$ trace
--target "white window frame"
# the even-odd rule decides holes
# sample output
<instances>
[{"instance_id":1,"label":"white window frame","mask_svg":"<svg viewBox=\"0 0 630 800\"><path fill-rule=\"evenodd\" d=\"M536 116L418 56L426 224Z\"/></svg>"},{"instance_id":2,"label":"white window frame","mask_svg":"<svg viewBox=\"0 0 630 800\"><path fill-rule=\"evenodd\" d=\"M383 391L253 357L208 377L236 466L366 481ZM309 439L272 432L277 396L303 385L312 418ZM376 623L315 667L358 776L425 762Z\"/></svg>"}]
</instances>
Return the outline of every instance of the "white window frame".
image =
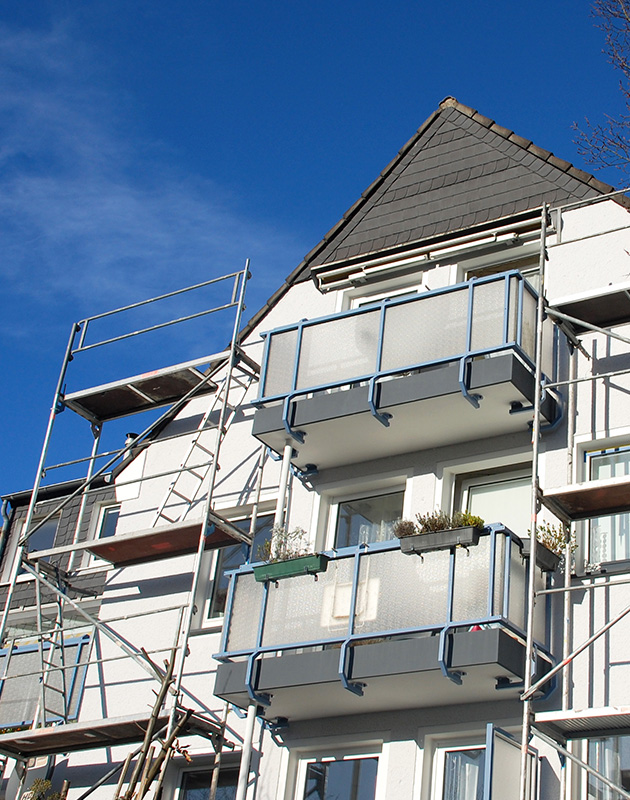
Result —
<instances>
[{"instance_id":1,"label":"white window frame","mask_svg":"<svg viewBox=\"0 0 630 800\"><path fill-rule=\"evenodd\" d=\"M388 477L382 476L377 479L359 479L329 488L321 487L320 503L317 516L313 521L312 529L318 531L317 537L319 549L334 549L339 506L342 503L367 497L403 492L403 501L402 518L408 517L410 513L411 485L411 478L409 474L396 474Z\"/></svg>"},{"instance_id":2,"label":"white window frame","mask_svg":"<svg viewBox=\"0 0 630 800\"><path fill-rule=\"evenodd\" d=\"M101 537L101 532L105 517L109 509L118 508L122 512L122 502L112 499L94 506L93 508L89 533L89 541L98 541ZM98 566L99 568L103 568L111 566L108 562L86 551L83 566L86 568Z\"/></svg>"},{"instance_id":3,"label":"white window frame","mask_svg":"<svg viewBox=\"0 0 630 800\"><path fill-rule=\"evenodd\" d=\"M376 758L378 762L376 783L375 787L374 800L384 800L384 780L383 747L372 749L358 749L355 753L353 749L336 749L331 751L313 752L306 754L300 755L297 767L294 792L293 794L294 800L305 800L304 796L306 784L307 771L309 764L342 761L352 761Z\"/></svg>"},{"instance_id":4,"label":"white window frame","mask_svg":"<svg viewBox=\"0 0 630 800\"><path fill-rule=\"evenodd\" d=\"M444 778L446 759L447 754L453 752L459 752L475 750L486 750L486 744L484 740L480 742L471 744L463 744L455 742L447 744L440 744L435 747L433 753L431 788L431 800L443 800L444 786ZM484 772L481 777L485 777Z\"/></svg>"},{"instance_id":5,"label":"white window frame","mask_svg":"<svg viewBox=\"0 0 630 800\"><path fill-rule=\"evenodd\" d=\"M583 455L584 463L584 479L587 481L598 480L591 477L592 471L593 457L611 455L615 453L630 453L630 444L627 438L620 442L610 444L606 446L601 443L596 447L591 446L584 449ZM592 549L593 542L592 527L594 517L585 522L583 527L584 533L584 543L585 559L590 564L594 563ZM618 564L627 564L630 558L616 558L599 562L607 565ZM619 514L607 515L600 516L622 516L624 512ZM630 512L625 512L626 516L630 516Z\"/></svg>"},{"instance_id":6,"label":"white window frame","mask_svg":"<svg viewBox=\"0 0 630 800\"><path fill-rule=\"evenodd\" d=\"M424 283L425 273L421 272L397 278L364 284L338 292L336 312L356 309L371 303L377 303L384 299L401 295L426 292L430 288Z\"/></svg>"},{"instance_id":7,"label":"white window frame","mask_svg":"<svg viewBox=\"0 0 630 800\"><path fill-rule=\"evenodd\" d=\"M200 569L200 579L197 586L194 601L196 612L193 616L193 633L209 632L221 630L225 618L225 614L209 617L210 606L214 598L214 589L217 579L217 572L220 558L221 548L210 550L206 550L202 553ZM236 514L234 509L224 510L216 509L219 513L231 522L239 522L243 520L251 519L251 513L243 513L242 506ZM270 516L274 510L274 505L270 503L261 503L257 513L257 518ZM257 561L256 552L250 555L250 561ZM204 575L209 575L207 582L202 579Z\"/></svg>"}]
</instances>

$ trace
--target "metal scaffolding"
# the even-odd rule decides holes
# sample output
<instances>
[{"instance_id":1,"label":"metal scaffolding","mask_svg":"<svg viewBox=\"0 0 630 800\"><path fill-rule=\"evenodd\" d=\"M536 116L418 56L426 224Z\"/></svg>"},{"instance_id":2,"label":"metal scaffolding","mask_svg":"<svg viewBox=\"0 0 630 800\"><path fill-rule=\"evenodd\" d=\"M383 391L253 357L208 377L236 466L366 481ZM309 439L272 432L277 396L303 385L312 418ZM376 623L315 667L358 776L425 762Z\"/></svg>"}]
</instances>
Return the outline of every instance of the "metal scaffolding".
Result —
<instances>
[{"instance_id":1,"label":"metal scaffolding","mask_svg":"<svg viewBox=\"0 0 630 800\"><path fill-rule=\"evenodd\" d=\"M570 668L575 658L587 650L630 612L630 605L609 619L582 643L571 650L571 591L588 591L629 582L613 580L611 576L598 576L598 583L572 585L571 525L576 521L628 510L629 479L573 484L573 464L577 412L576 393L578 384L630 373L628 369L578 377L578 359L580 354L590 359L579 337L585 333L597 333L630 345L630 340L607 327L630 321L630 306L628 290L621 290L621 302L610 293L603 307L585 301L575 303L569 314L566 309L550 307L546 299L545 285L548 254L548 226L553 220L556 237L555 247L573 243L576 239L562 239L562 214L566 211L609 200L628 191L622 190L608 195L551 209L545 203L541 210L541 231L538 276L539 286L537 313L536 370L537 391L534 406L532 430L531 561L535 563L538 535L538 515L543 505L563 522L565 536L564 563L564 582L562 586L536 590L533 578L534 570L530 570L528 590L528 617L524 690L521 696L523 712L521 750L520 800L529 800L527 755L531 737L534 735L620 796L630 799L630 794L566 748L567 739L587 737L593 731L629 730L630 716L626 713L609 714L605 720L588 709L578 711L569 709ZM545 491L540 486L540 443L542 431L539 408L546 391L560 388L568 389L567 420L568 485L560 489ZM554 668L538 679L532 672L535 656L533 625L535 604L538 598L559 593L563 598L562 658ZM572 349L568 378L551 383L542 377L542 322L545 315L551 317L568 337ZM555 675L560 675L562 683L562 711L535 715L532 705L534 695ZM563 778L560 794L567 791Z\"/></svg>"},{"instance_id":2,"label":"metal scaffolding","mask_svg":"<svg viewBox=\"0 0 630 800\"><path fill-rule=\"evenodd\" d=\"M239 529L214 511L213 500L222 442L251 385L258 380L259 366L240 348L239 339L250 260L242 270L85 319L73 325L58 378L26 517L11 569L0 624L0 643L7 643L1 684L18 676L11 672L11 658L16 646L11 631L17 585L25 573L32 578L35 592L35 634L38 656L39 698L30 728L0 735L0 751L22 762L22 787L30 757L136 741L144 736L144 744L82 797L120 771L117 797L143 796L154 781L159 788L179 735L187 732L204 736L212 742L218 772L225 740L226 718L213 721L186 707L183 680L204 551L236 543L250 545L253 534ZM84 550L118 567L187 553L193 555L188 601L181 605L141 612L146 615L172 611L176 622L170 655L163 668L154 661L157 652L134 644L117 630L117 619L100 620L90 607L95 593L76 585L76 557ZM160 442L186 436L186 453L177 468L156 475L112 482L112 489L169 475L170 481L149 529L82 542L80 534L89 496L151 443L191 400L205 396L209 399L196 430L159 438ZM223 311L232 315L229 347L213 355L67 394L65 386L70 363L82 353ZM123 658L129 659L158 683L154 708L142 717L105 719L100 722L73 722L70 714L75 698L77 671ZM96 322L165 300L208 288L229 293L226 300L210 308L95 341L88 341L88 329ZM94 438L90 456L51 465L46 464L56 419L67 408L88 422ZM28 553L29 538L74 501L79 503L72 544L37 552ZM163 413L117 450L98 453L104 423L165 406ZM55 468L84 466L87 474L40 519L34 518L45 475ZM116 645L119 656L91 658L96 635ZM67 655L77 631L84 631L84 646L71 664ZM47 561L63 555L69 557L66 570ZM43 613L52 596L54 614ZM126 775L130 788L122 792Z\"/></svg>"}]
</instances>

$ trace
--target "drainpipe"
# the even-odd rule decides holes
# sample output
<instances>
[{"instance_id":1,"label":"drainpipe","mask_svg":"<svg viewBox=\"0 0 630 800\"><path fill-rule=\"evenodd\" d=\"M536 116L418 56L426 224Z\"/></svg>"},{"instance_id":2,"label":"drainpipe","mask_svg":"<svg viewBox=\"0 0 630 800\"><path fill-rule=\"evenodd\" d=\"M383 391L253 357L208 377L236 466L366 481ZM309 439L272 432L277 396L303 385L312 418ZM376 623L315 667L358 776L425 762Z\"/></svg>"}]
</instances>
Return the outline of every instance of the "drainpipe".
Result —
<instances>
[{"instance_id":1,"label":"drainpipe","mask_svg":"<svg viewBox=\"0 0 630 800\"><path fill-rule=\"evenodd\" d=\"M278 490L278 496L274 519L274 527L284 525L285 521L285 505L291 459L293 452L293 448L292 444L286 444L283 451L283 455L280 480Z\"/></svg>"},{"instance_id":2,"label":"drainpipe","mask_svg":"<svg viewBox=\"0 0 630 800\"><path fill-rule=\"evenodd\" d=\"M2 517L3 521L0 533L0 563L5 551L12 519L13 517L13 511L10 516L7 509L10 503L9 498L3 498L0 513Z\"/></svg>"},{"instance_id":3,"label":"drainpipe","mask_svg":"<svg viewBox=\"0 0 630 800\"><path fill-rule=\"evenodd\" d=\"M252 702L248 705L246 723L246 727L244 735L235 800L245 800L249 777L251 756L257 707L256 703Z\"/></svg>"}]
</instances>

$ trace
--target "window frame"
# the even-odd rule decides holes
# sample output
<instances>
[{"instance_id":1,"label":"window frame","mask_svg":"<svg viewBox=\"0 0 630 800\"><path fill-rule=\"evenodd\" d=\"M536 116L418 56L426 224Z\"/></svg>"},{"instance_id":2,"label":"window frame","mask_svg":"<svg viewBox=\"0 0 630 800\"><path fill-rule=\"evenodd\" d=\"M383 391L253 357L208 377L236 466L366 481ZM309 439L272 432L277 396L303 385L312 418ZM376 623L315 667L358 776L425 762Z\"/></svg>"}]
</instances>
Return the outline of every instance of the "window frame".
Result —
<instances>
[{"instance_id":1,"label":"window frame","mask_svg":"<svg viewBox=\"0 0 630 800\"><path fill-rule=\"evenodd\" d=\"M448 753L470 751L475 750L484 751L484 765L481 773L482 779L485 783L485 759L487 755L486 741L482 741L475 743L470 743L464 744L459 741L455 741L451 743L442 743L435 746L433 751L431 785L431 790L430 794L431 800L443 800L445 784L445 777L446 757Z\"/></svg>"},{"instance_id":2,"label":"window frame","mask_svg":"<svg viewBox=\"0 0 630 800\"><path fill-rule=\"evenodd\" d=\"M583 524L584 538L584 560L589 565L596 564L605 566L609 572L610 567L625 571L630 569L630 540L627 548L628 554L624 557L605 560L594 559L593 547L594 545L593 524L596 517L592 517ZM622 443L596 447L586 447L583 454L584 462L584 477L586 481L600 480L592 477L594 460L598 457L616 454L626 453L630 454L630 445L626 440ZM604 518L617 518L626 516L630 527L630 511L609 515L600 515ZM630 474L630 458L629 460L629 476ZM630 529L627 536L630 539Z\"/></svg>"},{"instance_id":3,"label":"window frame","mask_svg":"<svg viewBox=\"0 0 630 800\"><path fill-rule=\"evenodd\" d=\"M225 618L225 612L210 617L211 608L215 598L215 591L218 585L218 573L221 566L223 552L229 548L245 547L245 545L236 543L222 548L206 550L202 553L200 569L200 577L194 599L196 610L193 616L193 633L199 633L221 629ZM257 512L257 522L264 518L270 519L273 527L273 508L265 506ZM242 514L242 509L240 514L234 515L221 512L230 522L235 523L251 519L251 514ZM243 558L242 564L257 560L256 554L250 552L248 556ZM202 579L204 575L208 576L207 580ZM253 546L257 546L254 541Z\"/></svg>"},{"instance_id":4,"label":"window frame","mask_svg":"<svg viewBox=\"0 0 630 800\"><path fill-rule=\"evenodd\" d=\"M410 494L410 477L398 475L385 481L369 482L356 482L354 486L348 484L329 494L322 494L322 499L325 521L322 533L323 545L322 549L337 550L336 541L337 526L339 517L339 506L344 503L371 497L381 496L403 492L402 515L403 519L409 513L408 508Z\"/></svg>"},{"instance_id":5,"label":"window frame","mask_svg":"<svg viewBox=\"0 0 630 800\"><path fill-rule=\"evenodd\" d=\"M376 758L377 762L376 780L373 800L379 800L383 793L381 787L383 779L382 775L383 759L383 748L381 746L372 748L342 749L324 750L320 752L312 752L300 754L295 775L295 782L293 796L293 800L305 800L305 794L308 766L317 763L345 762L371 759Z\"/></svg>"}]
</instances>

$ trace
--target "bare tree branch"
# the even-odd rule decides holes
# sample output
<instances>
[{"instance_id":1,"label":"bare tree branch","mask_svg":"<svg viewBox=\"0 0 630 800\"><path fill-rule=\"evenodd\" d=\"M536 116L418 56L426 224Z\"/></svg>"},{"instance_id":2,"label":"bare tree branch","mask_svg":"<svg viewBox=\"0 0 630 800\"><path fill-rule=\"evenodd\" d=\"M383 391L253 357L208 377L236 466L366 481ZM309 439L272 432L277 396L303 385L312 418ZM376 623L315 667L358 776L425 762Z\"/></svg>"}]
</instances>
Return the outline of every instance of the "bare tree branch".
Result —
<instances>
[{"instance_id":1,"label":"bare tree branch","mask_svg":"<svg viewBox=\"0 0 630 800\"><path fill-rule=\"evenodd\" d=\"M604 33L605 45L603 50L609 63L621 73L619 87L626 110L618 116L605 115L605 122L593 124L587 119L585 129L574 123L573 129L577 132L576 143L580 154L596 169L614 167L626 174L630 174L630 0L594 0L592 13L596 20L596 26Z\"/></svg>"}]
</instances>

